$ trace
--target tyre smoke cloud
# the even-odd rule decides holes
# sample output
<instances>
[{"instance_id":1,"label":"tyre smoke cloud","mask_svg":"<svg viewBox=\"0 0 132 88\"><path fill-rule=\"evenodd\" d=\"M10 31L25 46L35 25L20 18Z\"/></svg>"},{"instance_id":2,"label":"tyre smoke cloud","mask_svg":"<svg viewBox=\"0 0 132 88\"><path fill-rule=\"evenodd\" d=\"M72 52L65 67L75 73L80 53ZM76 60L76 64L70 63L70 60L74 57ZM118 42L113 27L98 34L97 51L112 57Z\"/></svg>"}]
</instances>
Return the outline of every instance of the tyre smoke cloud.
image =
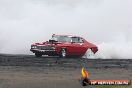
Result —
<instances>
[{"instance_id":1,"label":"tyre smoke cloud","mask_svg":"<svg viewBox=\"0 0 132 88\"><path fill-rule=\"evenodd\" d=\"M68 34L79 35L85 38L89 41L99 46L99 50L97 54L96 53L97 58L132 58L132 56L130 52L132 52L132 34L131 36L132 30L132 10L131 12L132 5L132 1L128 0L1 0L0 3L0 42L0 53L21 54L31 54L29 50L30 49L30 45L35 42L41 42L45 41L49 39L53 33L56 34Z\"/></svg>"}]
</instances>

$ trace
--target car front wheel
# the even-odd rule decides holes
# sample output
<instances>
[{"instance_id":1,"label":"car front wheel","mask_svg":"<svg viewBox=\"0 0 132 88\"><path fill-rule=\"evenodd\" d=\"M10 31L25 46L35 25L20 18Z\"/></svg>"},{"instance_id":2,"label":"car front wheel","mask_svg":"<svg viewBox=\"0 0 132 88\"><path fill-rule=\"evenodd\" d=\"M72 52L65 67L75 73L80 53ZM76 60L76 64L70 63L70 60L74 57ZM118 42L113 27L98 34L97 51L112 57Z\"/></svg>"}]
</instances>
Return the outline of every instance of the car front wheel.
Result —
<instances>
[{"instance_id":1,"label":"car front wheel","mask_svg":"<svg viewBox=\"0 0 132 88\"><path fill-rule=\"evenodd\" d=\"M35 53L35 56L38 57L42 57L42 54L39 53Z\"/></svg>"},{"instance_id":2,"label":"car front wheel","mask_svg":"<svg viewBox=\"0 0 132 88\"><path fill-rule=\"evenodd\" d=\"M60 56L60 57L65 58L67 54L66 49L61 49Z\"/></svg>"}]
</instances>

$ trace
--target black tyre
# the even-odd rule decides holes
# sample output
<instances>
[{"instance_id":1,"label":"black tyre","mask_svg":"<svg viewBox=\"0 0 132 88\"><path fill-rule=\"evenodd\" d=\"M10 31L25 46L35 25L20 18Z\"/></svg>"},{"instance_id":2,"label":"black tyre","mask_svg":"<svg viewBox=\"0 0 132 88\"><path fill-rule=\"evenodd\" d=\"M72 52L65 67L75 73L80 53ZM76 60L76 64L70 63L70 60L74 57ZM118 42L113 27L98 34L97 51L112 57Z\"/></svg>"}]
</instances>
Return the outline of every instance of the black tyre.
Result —
<instances>
[{"instance_id":1,"label":"black tyre","mask_svg":"<svg viewBox=\"0 0 132 88\"><path fill-rule=\"evenodd\" d=\"M35 53L35 56L38 57L42 57L42 54L40 53Z\"/></svg>"},{"instance_id":2,"label":"black tyre","mask_svg":"<svg viewBox=\"0 0 132 88\"><path fill-rule=\"evenodd\" d=\"M65 58L67 55L66 49L61 49L60 53L60 57Z\"/></svg>"}]
</instances>

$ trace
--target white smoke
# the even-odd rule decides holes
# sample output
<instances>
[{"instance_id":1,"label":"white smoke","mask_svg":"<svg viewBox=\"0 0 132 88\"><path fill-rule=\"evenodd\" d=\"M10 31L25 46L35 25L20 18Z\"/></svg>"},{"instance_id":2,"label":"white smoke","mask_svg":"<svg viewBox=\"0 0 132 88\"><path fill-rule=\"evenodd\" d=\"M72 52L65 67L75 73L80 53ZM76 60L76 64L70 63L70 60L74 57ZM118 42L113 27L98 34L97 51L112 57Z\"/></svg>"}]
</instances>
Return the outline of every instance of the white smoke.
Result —
<instances>
[{"instance_id":1,"label":"white smoke","mask_svg":"<svg viewBox=\"0 0 132 88\"><path fill-rule=\"evenodd\" d=\"M99 50L96 54L96 58L100 58L107 59L105 58L114 59L131 59L132 57L132 43L124 42L120 43L116 43L111 42L107 43L103 43L98 45Z\"/></svg>"},{"instance_id":2,"label":"white smoke","mask_svg":"<svg viewBox=\"0 0 132 88\"><path fill-rule=\"evenodd\" d=\"M96 54L96 58L103 58L103 59L107 58L112 59L110 58L115 59L131 59L132 57L132 42L127 40L127 39L124 33L121 33L119 34L115 36L114 35L111 42L107 42L99 44L98 47L99 50Z\"/></svg>"},{"instance_id":3,"label":"white smoke","mask_svg":"<svg viewBox=\"0 0 132 88\"><path fill-rule=\"evenodd\" d=\"M84 58L88 58L95 59L93 58L107 59L105 58L110 59L131 59L132 57L132 42L127 40L127 39L124 33L121 33L115 36L113 35L112 41L110 42L111 41L107 42L103 42L103 43L97 45L98 48L98 52L94 55L95 54L91 53L89 49L87 51L85 55L84 54Z\"/></svg>"}]
</instances>

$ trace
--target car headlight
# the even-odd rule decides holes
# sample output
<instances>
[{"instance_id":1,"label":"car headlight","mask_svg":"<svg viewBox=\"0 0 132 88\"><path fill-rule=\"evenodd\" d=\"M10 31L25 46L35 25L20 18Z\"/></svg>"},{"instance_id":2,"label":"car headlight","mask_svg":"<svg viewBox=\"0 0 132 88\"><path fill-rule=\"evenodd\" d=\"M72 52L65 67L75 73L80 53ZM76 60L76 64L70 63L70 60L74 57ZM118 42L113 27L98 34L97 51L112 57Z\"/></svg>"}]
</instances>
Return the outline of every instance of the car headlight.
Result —
<instances>
[{"instance_id":1,"label":"car headlight","mask_svg":"<svg viewBox=\"0 0 132 88\"><path fill-rule=\"evenodd\" d=\"M31 46L31 48L36 49L38 47L36 46Z\"/></svg>"}]
</instances>

